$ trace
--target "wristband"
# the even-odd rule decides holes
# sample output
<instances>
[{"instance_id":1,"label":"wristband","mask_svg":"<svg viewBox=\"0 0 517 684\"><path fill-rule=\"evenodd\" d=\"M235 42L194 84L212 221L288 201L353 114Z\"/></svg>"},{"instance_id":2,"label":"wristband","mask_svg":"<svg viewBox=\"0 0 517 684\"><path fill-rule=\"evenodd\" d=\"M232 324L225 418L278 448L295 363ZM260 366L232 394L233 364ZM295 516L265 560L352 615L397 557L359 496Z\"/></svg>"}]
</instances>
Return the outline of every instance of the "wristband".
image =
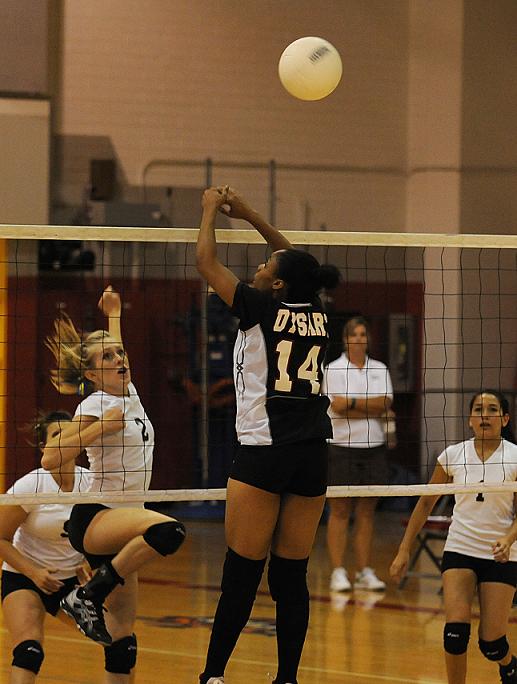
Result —
<instances>
[{"instance_id":1,"label":"wristband","mask_svg":"<svg viewBox=\"0 0 517 684\"><path fill-rule=\"evenodd\" d=\"M355 408L356 404L356 397L352 397L350 402L349 409L349 410L353 410Z\"/></svg>"}]
</instances>

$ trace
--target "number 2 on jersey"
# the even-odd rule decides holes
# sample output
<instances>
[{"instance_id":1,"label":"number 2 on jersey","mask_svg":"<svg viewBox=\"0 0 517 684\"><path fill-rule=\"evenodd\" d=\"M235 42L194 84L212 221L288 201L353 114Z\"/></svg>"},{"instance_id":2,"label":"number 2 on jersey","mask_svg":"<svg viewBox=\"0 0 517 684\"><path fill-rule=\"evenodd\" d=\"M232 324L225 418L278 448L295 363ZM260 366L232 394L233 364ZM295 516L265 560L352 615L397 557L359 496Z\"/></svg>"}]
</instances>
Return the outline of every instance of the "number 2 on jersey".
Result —
<instances>
[{"instance_id":1,"label":"number 2 on jersey","mask_svg":"<svg viewBox=\"0 0 517 684\"><path fill-rule=\"evenodd\" d=\"M275 383L275 390L285 392L290 392L292 388L292 380L288 373L288 367L290 356L291 356L293 341L283 340L278 343L276 350L278 354L278 366L279 376ZM311 385L311 391L314 395L319 393L320 385L318 378L318 358L321 347L315 344L308 353L306 358L297 371L297 378L310 381Z\"/></svg>"},{"instance_id":2,"label":"number 2 on jersey","mask_svg":"<svg viewBox=\"0 0 517 684\"><path fill-rule=\"evenodd\" d=\"M142 440L146 443L149 439L149 435L146 428L145 423L142 419L138 418L135 418L135 422L140 425L142 426L141 435L142 433Z\"/></svg>"}]
</instances>

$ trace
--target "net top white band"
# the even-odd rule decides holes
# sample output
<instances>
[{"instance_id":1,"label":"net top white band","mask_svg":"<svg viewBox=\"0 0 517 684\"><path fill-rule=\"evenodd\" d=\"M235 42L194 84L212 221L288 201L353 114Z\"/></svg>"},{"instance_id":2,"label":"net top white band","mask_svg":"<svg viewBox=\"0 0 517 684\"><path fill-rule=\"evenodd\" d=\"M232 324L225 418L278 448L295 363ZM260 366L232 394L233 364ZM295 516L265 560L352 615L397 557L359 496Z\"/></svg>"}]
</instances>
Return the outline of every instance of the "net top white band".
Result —
<instances>
[{"instance_id":1,"label":"net top white band","mask_svg":"<svg viewBox=\"0 0 517 684\"><path fill-rule=\"evenodd\" d=\"M22 495L4 494L0 496L0 505L38 505L57 502L62 504L122 502L126 504L131 503L139 504L145 501L154 502L168 502L226 500L226 488L212 489L154 490L99 493L87 493L75 494L67 492L61 492L52 495L46 494ZM348 486L332 486L327 488L327 497L332 498L359 497L383 497L452 495L458 493L517 492L517 481L498 484L485 484L477 483L465 485L460 485L452 483L440 484L390 485Z\"/></svg>"},{"instance_id":2,"label":"net top white band","mask_svg":"<svg viewBox=\"0 0 517 684\"><path fill-rule=\"evenodd\" d=\"M364 246L409 247L512 249L517 249L517 235L476 235L472 234L368 232L312 231L283 230L292 244L320 246ZM87 226L15 225L0 224L0 239L35 240L62 240L66 231L66 240L108 240L116 242L151 242L196 243L199 229L185 228ZM264 239L254 230L224 230L216 230L218 243L243 244L264 244Z\"/></svg>"}]
</instances>

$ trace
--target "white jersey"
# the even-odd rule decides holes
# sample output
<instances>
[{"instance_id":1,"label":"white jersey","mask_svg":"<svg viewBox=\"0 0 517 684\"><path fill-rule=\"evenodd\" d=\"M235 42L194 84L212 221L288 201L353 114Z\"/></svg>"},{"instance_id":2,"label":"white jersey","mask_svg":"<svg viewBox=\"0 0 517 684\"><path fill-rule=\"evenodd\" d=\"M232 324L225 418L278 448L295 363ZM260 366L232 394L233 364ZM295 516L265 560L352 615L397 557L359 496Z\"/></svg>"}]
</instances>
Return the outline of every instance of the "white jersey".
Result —
<instances>
[{"instance_id":1,"label":"white jersey","mask_svg":"<svg viewBox=\"0 0 517 684\"><path fill-rule=\"evenodd\" d=\"M344 352L339 358L329 364L325 370L322 388L322 392L328 396L331 402L338 397L348 397L360 399L377 396L386 396L392 399L393 395L392 383L388 369L385 364L367 356L364 366L360 368L353 364ZM385 444L385 437L383 421L376 417L355 418L351 419L337 413L330 407L328 411L332 421L333 437L330 442L338 446L352 448L373 448Z\"/></svg>"},{"instance_id":2,"label":"white jersey","mask_svg":"<svg viewBox=\"0 0 517 684\"><path fill-rule=\"evenodd\" d=\"M500 537L507 533L514 520L514 492L489 492L477 495L474 493L456 494L452 520L444 550L480 558L493 559L492 545ZM481 461L476 452L473 439L447 447L438 458L438 462L455 484L490 483L513 482L517 480L517 445L503 439L498 447L486 461ZM510 561L517 561L517 548L514 543L510 552Z\"/></svg>"},{"instance_id":3,"label":"white jersey","mask_svg":"<svg viewBox=\"0 0 517 684\"><path fill-rule=\"evenodd\" d=\"M99 419L108 409L119 408L124 412L125 428L118 432L105 435L100 437L86 448L91 474L91 482L90 491L99 492L141 490L148 490L151 481L154 441L154 429L141 403L135 387L131 382L128 387L128 396L115 396L102 391L94 392L83 400L76 409L74 418L81 416L91 416ZM126 505L109 503L108 507L117 507Z\"/></svg>"},{"instance_id":4,"label":"white jersey","mask_svg":"<svg viewBox=\"0 0 517 684\"><path fill-rule=\"evenodd\" d=\"M29 514L16 531L13 540L13 547L40 567L51 567L59 569L53 576L59 579L74 577L76 568L84 561L83 556L71 546L64 529L64 523L69 519L72 504L24 504L20 506ZM37 493L56 494L61 490L50 472L40 468L30 472L15 482L8 490L8 494L28 495ZM85 491L89 488L89 471L76 465L73 493ZM19 572L4 561L2 568L12 572Z\"/></svg>"}]
</instances>

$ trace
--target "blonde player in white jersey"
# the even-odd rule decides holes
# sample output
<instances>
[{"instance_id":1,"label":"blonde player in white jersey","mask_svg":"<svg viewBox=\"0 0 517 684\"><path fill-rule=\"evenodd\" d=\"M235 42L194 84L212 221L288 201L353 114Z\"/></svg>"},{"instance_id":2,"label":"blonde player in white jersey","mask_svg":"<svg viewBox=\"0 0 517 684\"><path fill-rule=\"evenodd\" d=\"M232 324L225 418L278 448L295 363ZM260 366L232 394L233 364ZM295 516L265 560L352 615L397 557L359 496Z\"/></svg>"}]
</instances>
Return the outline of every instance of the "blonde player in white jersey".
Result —
<instances>
[{"instance_id":1,"label":"blonde player in white jersey","mask_svg":"<svg viewBox=\"0 0 517 684\"><path fill-rule=\"evenodd\" d=\"M154 441L154 431L132 383L129 362L122 343L120 323L121 297L109 286L101 296L99 307L109 319L109 332L101 330L81 336L69 318L64 316L56 320L54 334L46 340L58 366L51 376L55 387L62 393L82 393L86 396L78 407L72 422L58 437L48 442L43 454L42 465L47 469L59 469L74 459L85 449L92 473L91 491L116 492L147 489L150 482ZM145 563L178 550L185 538L185 529L181 523L165 515L146 509L142 506L109 503L102 504L78 504L73 507L69 525L70 543L83 553L96 573L86 585L72 592L60 602L63 610L72 617L85 635L106 646L120 645L115 662L121 675L128 675L135 662L136 644L132 630L136 614L137 586L137 570ZM109 631L103 618L103 603L107 599L108 609Z\"/></svg>"},{"instance_id":2,"label":"blonde player in white jersey","mask_svg":"<svg viewBox=\"0 0 517 684\"><path fill-rule=\"evenodd\" d=\"M472 603L477 590L480 608L479 647L485 657L499 664L500 677L503 684L517 684L517 661L506 639L508 622L517 583L517 528L516 509L517 497L511 492L504 492L456 494L452 521L445 546L442 563L442 573L446 622L444 629L444 650L449 684L465 684L467 668L467 649L470 633ZM473 439L450 446L440 456L429 484L453 483L458 484L515 482L517 478L517 448L509 423L509 407L507 399L495 390L485 390L471 399L469 423L474 435ZM412 514L397 554L391 565L390 574L398 582L407 570L411 546L435 505L439 496L425 496L420 498Z\"/></svg>"},{"instance_id":3,"label":"blonde player in white jersey","mask_svg":"<svg viewBox=\"0 0 517 684\"><path fill-rule=\"evenodd\" d=\"M45 613L70 621L64 614L59 612L59 601L81 581L89 579L83 556L70 545L64 526L69 517L72 505L50 504L10 505L3 507L0 517L0 556L3 560L1 593L4 622L11 636L14 648L9 684L31 684L35 681L44 658L43 643ZM89 483L89 471L72 463L67 472L51 473L39 468L28 473L16 481L7 492L16 495L56 494L60 491L86 491ZM43 448L48 435L58 437L63 425L71 421L71 417L67 412L57 411L45 415L36 423L35 430L39 444Z\"/></svg>"}]
</instances>

